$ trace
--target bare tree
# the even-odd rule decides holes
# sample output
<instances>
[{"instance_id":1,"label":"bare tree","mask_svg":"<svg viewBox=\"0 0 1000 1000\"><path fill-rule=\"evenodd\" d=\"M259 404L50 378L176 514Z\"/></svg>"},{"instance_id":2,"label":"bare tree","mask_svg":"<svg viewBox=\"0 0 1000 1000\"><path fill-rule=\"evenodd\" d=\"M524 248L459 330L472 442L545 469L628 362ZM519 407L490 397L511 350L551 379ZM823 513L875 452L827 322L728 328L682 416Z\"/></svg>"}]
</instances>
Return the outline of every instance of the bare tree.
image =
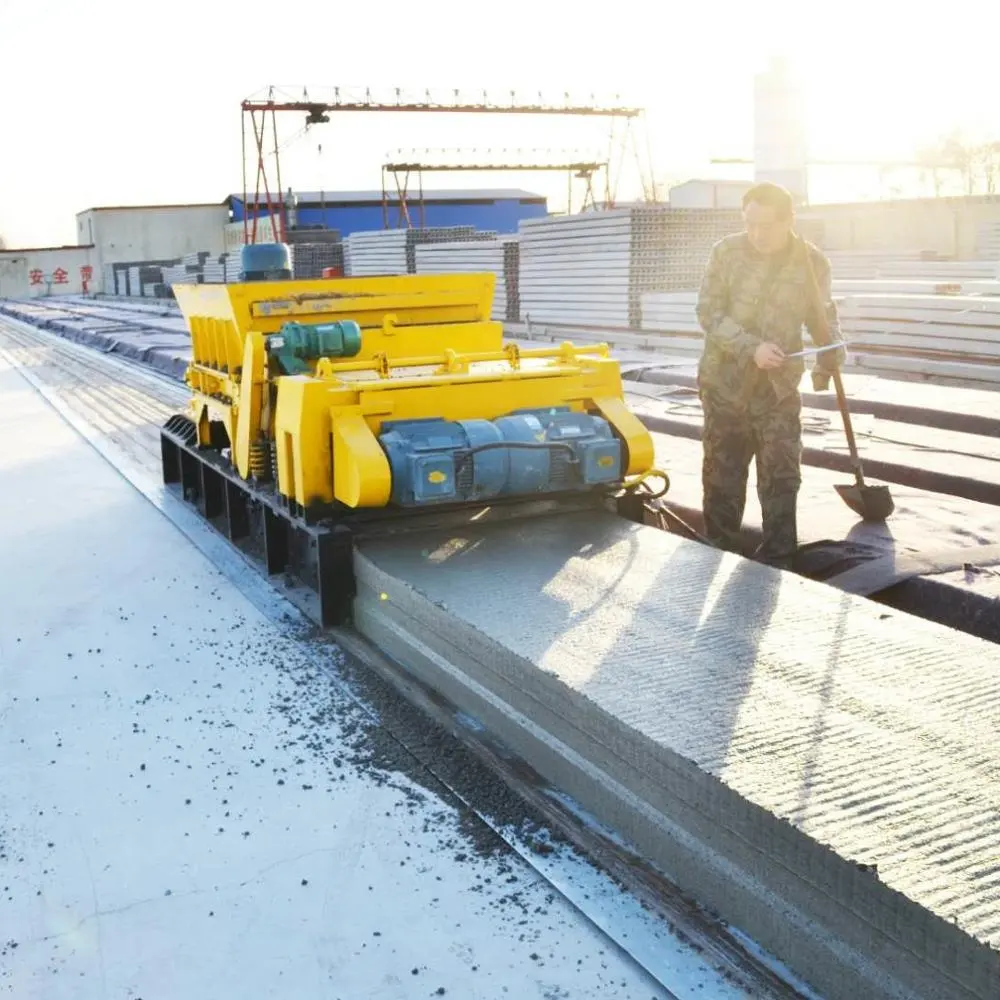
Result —
<instances>
[{"instance_id":1,"label":"bare tree","mask_svg":"<svg viewBox=\"0 0 1000 1000\"><path fill-rule=\"evenodd\" d=\"M975 172L982 180L985 193L991 195L995 194L1000 184L1000 142L994 141L979 144L972 149L972 159Z\"/></svg>"},{"instance_id":2,"label":"bare tree","mask_svg":"<svg viewBox=\"0 0 1000 1000\"><path fill-rule=\"evenodd\" d=\"M7 249L7 245L2 235L0 235L0 251Z\"/></svg>"},{"instance_id":3,"label":"bare tree","mask_svg":"<svg viewBox=\"0 0 1000 1000\"><path fill-rule=\"evenodd\" d=\"M957 132L952 132L934 144L919 151L918 160L924 171L924 177L930 172L935 196L941 196L945 175L957 176L966 195L973 195L980 191L994 195L1000 188L1000 141L974 142Z\"/></svg>"},{"instance_id":4,"label":"bare tree","mask_svg":"<svg viewBox=\"0 0 1000 1000\"><path fill-rule=\"evenodd\" d=\"M946 137L941 144L940 150L943 162L961 176L966 194L972 195L975 189L976 169L976 157L974 147L963 139L960 133L955 132Z\"/></svg>"},{"instance_id":5,"label":"bare tree","mask_svg":"<svg viewBox=\"0 0 1000 1000\"><path fill-rule=\"evenodd\" d=\"M941 145L939 144L921 149L916 156L922 168L921 180L925 181L929 172L933 190L934 197L940 197L944 180L943 172L944 166Z\"/></svg>"}]
</instances>

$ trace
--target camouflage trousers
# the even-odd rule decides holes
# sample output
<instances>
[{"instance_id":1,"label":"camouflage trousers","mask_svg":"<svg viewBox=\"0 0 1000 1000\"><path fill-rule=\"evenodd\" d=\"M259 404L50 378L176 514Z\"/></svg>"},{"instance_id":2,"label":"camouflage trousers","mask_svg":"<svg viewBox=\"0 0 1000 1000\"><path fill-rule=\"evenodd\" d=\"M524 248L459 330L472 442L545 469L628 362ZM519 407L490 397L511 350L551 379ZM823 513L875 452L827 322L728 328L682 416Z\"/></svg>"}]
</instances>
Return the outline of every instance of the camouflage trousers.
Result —
<instances>
[{"instance_id":1,"label":"camouflage trousers","mask_svg":"<svg viewBox=\"0 0 1000 1000\"><path fill-rule=\"evenodd\" d=\"M780 401L764 402L757 400L744 408L724 403L702 392L704 419L703 442L703 511L707 538L722 549L741 552L741 527L744 513L750 461L756 458L757 490L762 512L762 542L754 556L769 560L788 558L797 551L797 499L801 481L801 398L797 392Z\"/></svg>"}]
</instances>

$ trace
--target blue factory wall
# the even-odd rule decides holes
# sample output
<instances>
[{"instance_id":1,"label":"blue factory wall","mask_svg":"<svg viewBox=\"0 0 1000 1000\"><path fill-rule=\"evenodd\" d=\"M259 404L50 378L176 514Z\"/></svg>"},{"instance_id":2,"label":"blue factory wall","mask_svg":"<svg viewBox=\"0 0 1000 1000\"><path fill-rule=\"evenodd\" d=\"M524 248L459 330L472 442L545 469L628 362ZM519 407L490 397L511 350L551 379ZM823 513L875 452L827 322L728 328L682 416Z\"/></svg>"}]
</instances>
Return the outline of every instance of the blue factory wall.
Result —
<instances>
[{"instance_id":1,"label":"blue factory wall","mask_svg":"<svg viewBox=\"0 0 1000 1000\"><path fill-rule=\"evenodd\" d=\"M523 198L500 198L492 200L431 200L424 198L423 224L429 227L468 225L480 230L509 234L517 233L519 220L546 216L547 208L544 198L527 195ZM354 232L384 229L383 207L380 201L368 202L338 202L332 192L325 209L316 203L299 203L297 213L299 226L322 226L338 230L344 237ZM398 204L389 203L389 227L404 225ZM243 221L244 207L240 197L230 199L233 221ZM420 202L413 202L408 205L412 226L421 225Z\"/></svg>"}]
</instances>

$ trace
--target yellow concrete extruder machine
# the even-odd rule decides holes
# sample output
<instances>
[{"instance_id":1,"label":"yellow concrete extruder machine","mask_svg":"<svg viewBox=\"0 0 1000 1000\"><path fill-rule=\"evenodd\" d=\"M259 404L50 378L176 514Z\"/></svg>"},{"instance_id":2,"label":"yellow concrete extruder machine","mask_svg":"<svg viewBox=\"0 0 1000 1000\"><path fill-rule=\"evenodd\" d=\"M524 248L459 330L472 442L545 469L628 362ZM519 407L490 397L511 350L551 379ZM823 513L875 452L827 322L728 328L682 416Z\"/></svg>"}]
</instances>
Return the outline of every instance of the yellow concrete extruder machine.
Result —
<instances>
[{"instance_id":1,"label":"yellow concrete extruder machine","mask_svg":"<svg viewBox=\"0 0 1000 1000\"><path fill-rule=\"evenodd\" d=\"M177 488L249 555L262 557L268 574L289 573L317 594L324 625L345 623L354 594L352 545L367 533L466 523L472 517L523 516L598 504L636 511L635 496L653 496L646 482L654 473L651 435L624 404L618 363L608 357L607 346L527 349L503 342L502 325L490 319L495 278L491 273L291 280L288 248L278 243L244 247L240 284L173 286L192 336L193 357L185 376L192 393L188 414L171 417L161 431L164 483Z\"/></svg>"}]
</instances>

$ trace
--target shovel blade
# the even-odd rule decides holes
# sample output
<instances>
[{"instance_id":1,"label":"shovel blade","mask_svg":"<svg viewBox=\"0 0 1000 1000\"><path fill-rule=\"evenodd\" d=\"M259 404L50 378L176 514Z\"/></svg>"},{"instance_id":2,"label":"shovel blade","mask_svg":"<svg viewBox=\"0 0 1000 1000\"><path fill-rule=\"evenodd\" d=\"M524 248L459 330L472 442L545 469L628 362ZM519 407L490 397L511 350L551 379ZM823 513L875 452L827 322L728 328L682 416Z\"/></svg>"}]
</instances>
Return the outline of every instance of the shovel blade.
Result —
<instances>
[{"instance_id":1,"label":"shovel blade","mask_svg":"<svg viewBox=\"0 0 1000 1000\"><path fill-rule=\"evenodd\" d=\"M888 487L883 485L873 486L867 485L863 486L854 483L834 485L836 490L846 505L864 520L871 522L883 522L894 512L894 502Z\"/></svg>"}]
</instances>

